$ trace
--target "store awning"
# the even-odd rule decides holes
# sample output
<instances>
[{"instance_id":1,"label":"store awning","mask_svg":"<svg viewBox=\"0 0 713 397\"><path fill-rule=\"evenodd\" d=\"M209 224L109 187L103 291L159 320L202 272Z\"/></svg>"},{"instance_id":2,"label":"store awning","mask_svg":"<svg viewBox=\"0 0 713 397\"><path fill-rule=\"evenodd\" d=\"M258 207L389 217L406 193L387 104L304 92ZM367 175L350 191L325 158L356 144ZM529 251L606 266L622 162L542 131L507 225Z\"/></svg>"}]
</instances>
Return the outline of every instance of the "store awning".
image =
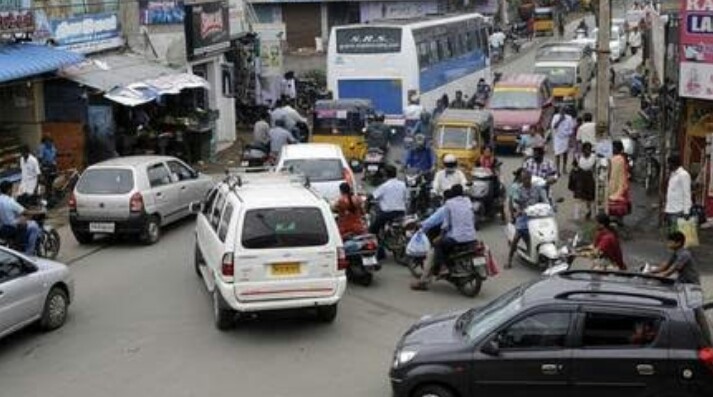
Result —
<instances>
[{"instance_id":1,"label":"store awning","mask_svg":"<svg viewBox=\"0 0 713 397\"><path fill-rule=\"evenodd\" d=\"M31 44L27 43L17 43L19 44L0 45L0 83L56 71L64 67L82 62L85 59L83 55L67 51L55 49L44 45Z\"/></svg>"},{"instance_id":2,"label":"store awning","mask_svg":"<svg viewBox=\"0 0 713 397\"><path fill-rule=\"evenodd\" d=\"M92 57L83 63L63 70L63 77L96 89L105 93L106 98L127 106L135 106L153 101L161 95L170 94L177 94L184 89L191 88L209 88L208 82L201 77L187 73L183 70L170 68L136 55L124 54L113 54L104 56Z\"/></svg>"}]
</instances>

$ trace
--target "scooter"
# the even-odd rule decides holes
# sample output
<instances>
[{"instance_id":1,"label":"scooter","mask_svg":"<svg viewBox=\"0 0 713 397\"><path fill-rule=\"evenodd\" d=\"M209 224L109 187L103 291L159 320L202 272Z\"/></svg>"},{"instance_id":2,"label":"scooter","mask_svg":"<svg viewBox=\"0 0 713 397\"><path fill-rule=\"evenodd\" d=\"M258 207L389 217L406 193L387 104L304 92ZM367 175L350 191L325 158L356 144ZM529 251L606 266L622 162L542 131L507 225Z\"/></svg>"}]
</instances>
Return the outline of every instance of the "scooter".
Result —
<instances>
[{"instance_id":1,"label":"scooter","mask_svg":"<svg viewBox=\"0 0 713 397\"><path fill-rule=\"evenodd\" d=\"M487 247L480 240L476 242L456 245L448 255L444 264L441 265L446 268L434 276L435 280L445 280L452 284L464 295L470 297L474 297L478 295L482 287L482 283L486 280L488 275L487 268L487 257L486 259ZM423 272L425 257L411 257L408 266L412 274L416 279L420 279Z\"/></svg>"},{"instance_id":2,"label":"scooter","mask_svg":"<svg viewBox=\"0 0 713 397\"><path fill-rule=\"evenodd\" d=\"M373 148L368 148L363 162L364 172L364 179L370 182L371 184L376 185L383 179L383 169L385 165L386 154L385 151L380 148L372 147Z\"/></svg>"},{"instance_id":3,"label":"scooter","mask_svg":"<svg viewBox=\"0 0 713 397\"><path fill-rule=\"evenodd\" d=\"M555 214L551 205L546 203L539 203L528 207L524 210L529 220L527 221L529 245L523 238L517 248L517 255L526 262L544 269L551 267L557 264L560 254L558 249L559 237L558 225L555 218ZM507 237L510 244L513 242L516 232L514 224L509 223L507 227Z\"/></svg>"},{"instance_id":4,"label":"scooter","mask_svg":"<svg viewBox=\"0 0 713 397\"><path fill-rule=\"evenodd\" d=\"M349 235L343 236L345 256L349 263L346 274L348 280L364 286L370 285L373 280L373 274L381 269L381 265L378 262L377 257L378 243L375 235L368 234L362 235Z\"/></svg>"},{"instance_id":5,"label":"scooter","mask_svg":"<svg viewBox=\"0 0 713 397\"><path fill-rule=\"evenodd\" d=\"M542 274L544 276L553 276L566 271L570 270L577 256L579 256L578 251L580 248L580 241L579 234L575 234L575 236L565 245L559 249L559 255L556 261L549 266Z\"/></svg>"},{"instance_id":6,"label":"scooter","mask_svg":"<svg viewBox=\"0 0 713 397\"><path fill-rule=\"evenodd\" d=\"M472 179L472 183L469 189L469 195L473 204L473 209L475 214L479 219L484 218L488 218L493 219L499 214L503 222L505 222L504 199L505 195L505 189L500 181L496 172L489 168L483 167L475 167L471 173ZM495 167L499 167L498 163Z\"/></svg>"}]
</instances>

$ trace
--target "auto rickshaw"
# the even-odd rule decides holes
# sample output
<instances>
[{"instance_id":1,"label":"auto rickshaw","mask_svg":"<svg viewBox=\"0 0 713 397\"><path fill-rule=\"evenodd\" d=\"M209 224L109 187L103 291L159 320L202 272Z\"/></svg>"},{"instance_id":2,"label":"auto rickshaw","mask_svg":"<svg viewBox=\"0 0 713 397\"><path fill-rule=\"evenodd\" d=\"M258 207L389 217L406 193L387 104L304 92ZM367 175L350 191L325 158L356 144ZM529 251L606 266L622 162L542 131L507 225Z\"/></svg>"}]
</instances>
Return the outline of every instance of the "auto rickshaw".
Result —
<instances>
[{"instance_id":1,"label":"auto rickshaw","mask_svg":"<svg viewBox=\"0 0 713 397\"><path fill-rule=\"evenodd\" d=\"M536 7L533 14L534 20L534 35L543 34L554 35L555 27L555 12L553 7Z\"/></svg>"},{"instance_id":2,"label":"auto rickshaw","mask_svg":"<svg viewBox=\"0 0 713 397\"><path fill-rule=\"evenodd\" d=\"M459 166L469 177L480 155L480 148L491 144L493 135L493 118L491 112L484 110L456 109L448 108L437 118L433 144L438 160L438 167L442 168L442 160L444 155L449 153L454 155L458 160Z\"/></svg>"},{"instance_id":3,"label":"auto rickshaw","mask_svg":"<svg viewBox=\"0 0 713 397\"><path fill-rule=\"evenodd\" d=\"M340 146L346 159L353 168L360 166L367 149L364 132L368 121L374 114L374 108L372 102L367 99L341 99L339 100L320 100L315 103L313 114L313 125L311 142L320 143L328 143Z\"/></svg>"}]
</instances>

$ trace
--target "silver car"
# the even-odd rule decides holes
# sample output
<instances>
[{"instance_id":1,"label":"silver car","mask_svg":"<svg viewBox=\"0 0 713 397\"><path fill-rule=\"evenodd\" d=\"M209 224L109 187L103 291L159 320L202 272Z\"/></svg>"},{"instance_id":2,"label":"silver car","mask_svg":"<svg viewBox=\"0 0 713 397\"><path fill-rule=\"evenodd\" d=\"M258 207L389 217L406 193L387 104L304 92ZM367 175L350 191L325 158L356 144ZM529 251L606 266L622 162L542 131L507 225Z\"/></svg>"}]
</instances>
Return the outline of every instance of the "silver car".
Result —
<instances>
[{"instance_id":1,"label":"silver car","mask_svg":"<svg viewBox=\"0 0 713 397\"><path fill-rule=\"evenodd\" d=\"M191 202L202 200L207 192L214 184L211 178L196 171L177 158L164 156L129 156L112 159L92 165L81 176L69 201L71 231L80 244L90 243L96 234L116 235L120 234L138 236L143 243L152 244L159 240L161 227L192 214L189 207Z\"/></svg>"},{"instance_id":2,"label":"silver car","mask_svg":"<svg viewBox=\"0 0 713 397\"><path fill-rule=\"evenodd\" d=\"M60 263L45 259L28 257L7 248L0 247L0 338L22 328L27 325L39 322L43 329L50 330L61 327L66 319L69 305L73 298L74 285L71 275L67 267Z\"/></svg>"}]
</instances>

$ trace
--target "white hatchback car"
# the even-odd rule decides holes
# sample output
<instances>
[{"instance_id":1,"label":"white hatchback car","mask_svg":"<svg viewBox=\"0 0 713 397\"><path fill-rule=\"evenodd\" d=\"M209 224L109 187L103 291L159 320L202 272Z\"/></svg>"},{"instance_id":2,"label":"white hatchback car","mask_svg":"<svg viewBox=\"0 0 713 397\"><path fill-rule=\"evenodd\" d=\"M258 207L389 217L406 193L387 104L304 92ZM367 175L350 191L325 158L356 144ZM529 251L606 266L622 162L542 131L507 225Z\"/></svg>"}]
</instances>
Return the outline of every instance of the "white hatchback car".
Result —
<instances>
[{"instance_id":1,"label":"white hatchback car","mask_svg":"<svg viewBox=\"0 0 713 397\"><path fill-rule=\"evenodd\" d=\"M277 172L288 171L302 174L309 179L312 188L330 202L339 197L339 185L345 181L353 186L355 179L352 171L339 146L331 144L315 143L285 145L282 149L276 169Z\"/></svg>"},{"instance_id":2,"label":"white hatchback car","mask_svg":"<svg viewBox=\"0 0 713 397\"><path fill-rule=\"evenodd\" d=\"M205 200L199 206L192 204L194 211L200 207L196 225L195 269L212 294L215 323L219 329L231 328L236 314L274 310L315 308L321 321L332 322L336 316L338 303L346 289L345 271L347 263L340 235L329 204L310 188L304 186L304 178L282 173L253 173L244 175L231 175L209 192Z\"/></svg>"}]
</instances>

